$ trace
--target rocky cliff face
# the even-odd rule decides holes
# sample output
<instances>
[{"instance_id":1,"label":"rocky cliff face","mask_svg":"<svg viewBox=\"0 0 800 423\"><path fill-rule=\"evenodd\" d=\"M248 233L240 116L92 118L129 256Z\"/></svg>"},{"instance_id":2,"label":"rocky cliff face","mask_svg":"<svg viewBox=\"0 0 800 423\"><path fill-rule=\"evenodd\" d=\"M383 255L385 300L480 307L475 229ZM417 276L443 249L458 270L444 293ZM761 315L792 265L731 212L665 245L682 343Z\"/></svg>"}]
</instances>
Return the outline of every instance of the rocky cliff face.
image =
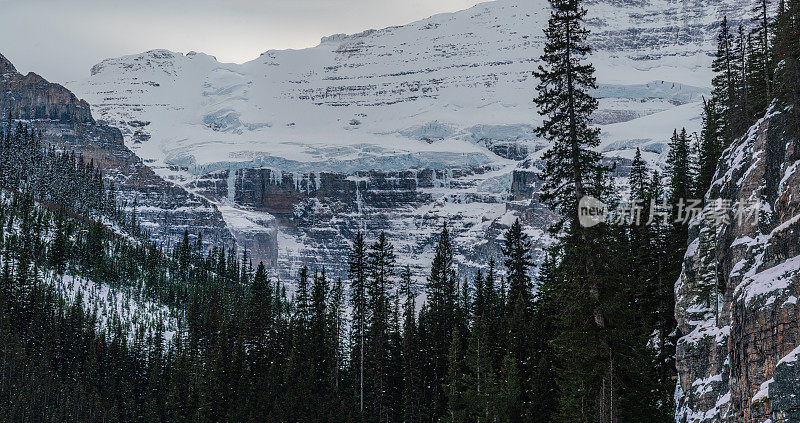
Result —
<instances>
[{"instance_id":1,"label":"rocky cliff face","mask_svg":"<svg viewBox=\"0 0 800 423\"><path fill-rule=\"evenodd\" d=\"M284 272L303 262L324 266L332 273L346 273L346 252L357 231L363 230L371 234L384 230L391 234L397 253L420 274L429 266L428 254L444 217L456 237L454 244L462 270L468 272L499 253L497 239L517 216L530 225L545 227L553 221L552 215L532 201L530 194L538 188L538 180L533 172L520 169L514 173L512 195L504 188L513 183L502 176L490 176L495 171L490 167L477 166L466 169L415 169L400 171L358 171L351 175L328 172L311 173L285 172L261 168L216 171L206 174L187 185L189 189L217 203L235 204L236 208L223 207L223 213L243 213L252 220L273 218L281 229L279 241L283 242L277 258L284 264ZM494 191L481 192L476 188L487 179L499 185ZM546 240L545 231L530 229L529 234L542 246ZM518 200L513 202L514 191Z\"/></svg>"},{"instance_id":2,"label":"rocky cliff face","mask_svg":"<svg viewBox=\"0 0 800 423\"><path fill-rule=\"evenodd\" d=\"M707 198L762 204L757 221L749 213L741 220L734 214L727 214L730 221L717 225L696 218L691 227L692 241L686 254L683 273L676 285L676 314L681 334L677 350L678 382L676 396L678 407L675 418L679 422L800 422L800 364L797 360L800 347L800 255L800 145L796 130L781 111L773 110L725 152Z\"/></svg>"},{"instance_id":3,"label":"rocky cliff face","mask_svg":"<svg viewBox=\"0 0 800 423\"><path fill-rule=\"evenodd\" d=\"M94 124L89 105L86 101L80 100L71 92L63 86L50 83L40 76L31 72L24 76L18 73L15 67L4 56L0 55L0 83L4 93L0 98L0 110L3 110L3 119L10 113L16 119L34 120L43 119L67 123Z\"/></svg>"},{"instance_id":4,"label":"rocky cliff face","mask_svg":"<svg viewBox=\"0 0 800 423\"><path fill-rule=\"evenodd\" d=\"M186 227L194 234L201 230L207 240L230 244L233 238L216 206L199 196L191 194L184 189L159 177L125 146L122 135L119 130L93 120L88 102L79 99L63 86L49 82L33 72L22 76L7 59L0 54L0 113L4 124L7 117L24 121L43 133L44 141L63 151L75 151L87 160L92 159L102 169L107 180L119 188L118 198L126 203L130 210L136 203L136 212L144 228L150 231L155 239L168 244L181 236Z\"/></svg>"}]
</instances>

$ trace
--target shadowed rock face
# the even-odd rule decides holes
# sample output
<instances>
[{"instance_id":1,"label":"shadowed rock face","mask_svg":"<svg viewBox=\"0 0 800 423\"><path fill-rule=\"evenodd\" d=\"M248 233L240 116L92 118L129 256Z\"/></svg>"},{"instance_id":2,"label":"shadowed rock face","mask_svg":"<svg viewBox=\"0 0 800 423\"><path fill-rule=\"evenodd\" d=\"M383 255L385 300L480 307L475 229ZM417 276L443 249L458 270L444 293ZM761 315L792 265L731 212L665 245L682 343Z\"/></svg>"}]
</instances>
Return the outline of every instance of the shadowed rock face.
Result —
<instances>
[{"instance_id":1,"label":"shadowed rock face","mask_svg":"<svg viewBox=\"0 0 800 423\"><path fill-rule=\"evenodd\" d=\"M294 251L281 246L279 260L282 277L293 277L292 269L301 264L324 266L330 274L346 275L349 243L360 229L372 236L383 230L387 232L404 264L409 263L418 274L424 274L429 263L429 256L445 217L454 236L454 247L461 260L457 262L465 274L475 270L475 263L484 264L490 257L499 258L500 253L498 240L513 220L499 222L498 217L510 212L530 225L541 229L533 236L537 247L542 247L546 241L545 230L554 217L536 202L531 202L530 194L539 190L539 180L532 171L515 171L511 196L504 190L495 194L470 192L470 187L484 180L482 176L492 171L491 167L474 166L466 169L385 171L376 170L356 172L352 175L328 172L312 173L292 173L263 168L246 168L233 171L224 170L208 173L188 184L189 189L214 202L235 204L249 211L251 217L257 213L273 216L283 234L302 240L302 246ZM441 199L441 190L464 189L464 194ZM453 213L452 208L463 208L464 212Z\"/></svg>"},{"instance_id":2,"label":"shadowed rock face","mask_svg":"<svg viewBox=\"0 0 800 423\"><path fill-rule=\"evenodd\" d=\"M14 118L27 120L44 119L68 123L79 123L94 124L88 103L79 99L66 88L58 84L50 83L40 76L31 72L24 76L18 73L12 63L0 54L0 85L3 89L3 94L0 98L0 110L4 110L3 119L10 112Z\"/></svg>"},{"instance_id":3,"label":"shadowed rock face","mask_svg":"<svg viewBox=\"0 0 800 423\"><path fill-rule=\"evenodd\" d=\"M0 55L0 75L3 75L13 73L17 73L16 69L11 62L7 59L1 54Z\"/></svg>"},{"instance_id":4,"label":"shadowed rock face","mask_svg":"<svg viewBox=\"0 0 800 423\"><path fill-rule=\"evenodd\" d=\"M64 151L75 151L87 160L91 159L101 168L107 180L119 188L118 196L130 209L136 204L136 213L143 227L151 232L155 240L169 244L182 236L184 229L188 229L193 235L201 231L207 241L230 244L233 239L216 207L206 200L160 178L124 145L122 134L115 128L95 122L92 116L89 104L79 99L63 86L49 82L32 72L24 76L18 73L12 64L0 54L0 113L4 125L8 116L14 119L26 121L42 133L45 141Z\"/></svg>"},{"instance_id":5,"label":"shadowed rock face","mask_svg":"<svg viewBox=\"0 0 800 423\"><path fill-rule=\"evenodd\" d=\"M686 255L683 274L676 285L676 315L682 335L677 346L678 385L676 397L678 401L677 421L698 422L787 422L800 420L800 369L796 360L800 343L800 310L797 303L800 293L800 178L797 153L800 149L798 138L790 132L786 115L774 110L753 127L748 134L726 151L717 170L716 181L708 193L709 197L740 201L759 199L765 204L756 223L753 219L739 220L732 216L731 223L718 232L712 250L699 248L699 234L709 228L697 221L690 229L693 239ZM717 299L706 300L698 293L703 290L700 274L716 271L717 284L722 287ZM710 254L716 263L716 270L703 263L705 254Z\"/></svg>"}]
</instances>

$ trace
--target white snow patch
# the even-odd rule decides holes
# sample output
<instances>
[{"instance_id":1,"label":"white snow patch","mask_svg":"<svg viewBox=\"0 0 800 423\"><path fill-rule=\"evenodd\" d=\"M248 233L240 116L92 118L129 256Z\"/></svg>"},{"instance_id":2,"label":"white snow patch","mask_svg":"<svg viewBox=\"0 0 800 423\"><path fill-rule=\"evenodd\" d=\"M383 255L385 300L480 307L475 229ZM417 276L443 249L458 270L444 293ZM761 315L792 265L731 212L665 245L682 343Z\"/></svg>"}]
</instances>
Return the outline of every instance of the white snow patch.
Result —
<instances>
[{"instance_id":1,"label":"white snow patch","mask_svg":"<svg viewBox=\"0 0 800 423\"><path fill-rule=\"evenodd\" d=\"M797 256L777 265L748 277L737 287L737 291L741 290L741 294L744 295L745 303L749 304L756 299L788 287L800 273L800 256Z\"/></svg>"}]
</instances>

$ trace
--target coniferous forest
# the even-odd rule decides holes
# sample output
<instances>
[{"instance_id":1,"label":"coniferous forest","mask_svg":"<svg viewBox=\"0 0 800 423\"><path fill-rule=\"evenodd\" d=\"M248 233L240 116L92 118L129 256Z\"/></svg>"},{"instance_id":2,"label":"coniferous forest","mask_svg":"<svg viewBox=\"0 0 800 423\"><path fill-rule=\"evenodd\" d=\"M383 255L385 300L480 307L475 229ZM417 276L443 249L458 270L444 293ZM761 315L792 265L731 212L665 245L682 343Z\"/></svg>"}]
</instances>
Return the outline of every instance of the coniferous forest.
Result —
<instances>
[{"instance_id":1,"label":"coniferous forest","mask_svg":"<svg viewBox=\"0 0 800 423\"><path fill-rule=\"evenodd\" d=\"M676 328L673 291L689 236L674 209L661 221L585 227L579 222L578 201L588 195L614 205L621 201L608 166L595 149L601 140L591 121L598 102L590 93L597 88L581 1L553 0L544 53L535 74L540 80L535 101L545 119L537 134L553 145L544 155L542 200L561 217L551 230L555 241L539 264L534 261L531 242L518 220L504 233L503 260L482 262L483 270L468 276L457 273L447 222L443 222L427 278L418 280L393 249L391 233L358 233L351 243L346 277L330 277L324 268L301 268L293 281L276 281L263 263L253 263L245 250L203 244L202 234L187 234L171 249L152 241L104 179L95 164L73 154L56 151L31 127L8 118L0 138L0 416L7 421L495 422L671 422L674 411ZM706 196L722 152L774 104L797 105L800 98L800 0L787 0L771 15L764 0L753 12L753 23L733 28L724 19L720 24L712 96L705 101L701 135L675 129L664 174L648 168L638 152L631 165L628 199L643 203L645 217L657 205ZM86 284L110 286L123 297L83 296L82 291L64 287ZM123 309L152 306L160 313L127 313L107 303L127 303ZM711 281L707 295L715 299L718 287Z\"/></svg>"}]
</instances>

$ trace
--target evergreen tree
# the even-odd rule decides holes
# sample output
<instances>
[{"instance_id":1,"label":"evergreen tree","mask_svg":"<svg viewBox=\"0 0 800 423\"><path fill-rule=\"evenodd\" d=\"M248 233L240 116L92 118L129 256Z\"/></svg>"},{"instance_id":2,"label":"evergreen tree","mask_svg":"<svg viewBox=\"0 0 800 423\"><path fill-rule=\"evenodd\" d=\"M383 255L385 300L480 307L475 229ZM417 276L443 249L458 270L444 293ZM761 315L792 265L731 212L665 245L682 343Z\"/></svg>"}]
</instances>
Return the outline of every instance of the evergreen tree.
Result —
<instances>
[{"instance_id":1,"label":"evergreen tree","mask_svg":"<svg viewBox=\"0 0 800 423\"><path fill-rule=\"evenodd\" d=\"M649 184L648 172L646 164L642 158L640 149L637 147L631 167L629 179L629 187L632 201L644 201L646 197L647 188L648 182Z\"/></svg>"},{"instance_id":2,"label":"evergreen tree","mask_svg":"<svg viewBox=\"0 0 800 423\"><path fill-rule=\"evenodd\" d=\"M50 258L51 264L59 274L63 274L64 270L64 266L66 259L66 253L68 238L66 224L62 213L58 213L55 224L55 233L53 241L53 246L50 252Z\"/></svg>"},{"instance_id":3,"label":"evergreen tree","mask_svg":"<svg viewBox=\"0 0 800 423\"><path fill-rule=\"evenodd\" d=\"M448 359L447 390L447 398L448 410L445 421L452 422L465 422L469 421L469 407L468 398L466 394L468 390L468 383L464 376L467 372L465 356L463 349L463 338L458 327L456 327L453 332Z\"/></svg>"},{"instance_id":4,"label":"evergreen tree","mask_svg":"<svg viewBox=\"0 0 800 423\"><path fill-rule=\"evenodd\" d=\"M340 371L344 363L344 353L343 349L344 341L343 332L345 325L344 317L346 300L343 282L341 278L337 278L330 293L329 308L330 320L332 328L333 356L333 361L331 365L336 394L341 396L340 387L340 381L342 377Z\"/></svg>"},{"instance_id":5,"label":"evergreen tree","mask_svg":"<svg viewBox=\"0 0 800 423\"><path fill-rule=\"evenodd\" d=\"M564 358L565 370L560 381L562 392L572 394L560 398L561 416L565 419L586 419L590 414L599 416L606 400L599 395L598 378L605 384L608 376L588 369L602 367L610 360L610 346L606 337L606 318L602 309L600 279L597 274L599 263L592 261L597 255L586 251L600 249L595 233L580 226L577 202L590 192L598 192L600 180L591 178L604 172L600 155L591 149L599 144L599 130L590 127L591 115L597 107L597 102L589 93L596 85L593 66L582 62L591 50L586 41L588 32L582 23L587 11L576 0L553 0L551 16L545 34L547 38L542 59L545 64L536 73L540 80L536 102L545 120L538 132L553 142L553 147L543 156L546 161L544 172L543 200L552 208L561 214L566 223L565 252L565 290L572 291L570 296L586 301L577 301L570 312L581 321L591 321L595 327L588 328L583 324L569 328L573 321L567 320L563 322L566 329L591 330L593 334L564 331L559 355ZM519 380L519 369L515 366L508 366L508 358L505 364L507 381L513 369L514 382ZM519 387L513 390L506 388L521 398L522 394ZM582 339L572 344L567 340L574 336ZM517 410L513 405L508 410L514 418ZM598 404L592 410L584 406L588 404ZM582 348L575 352L576 344ZM603 356L600 364L595 360Z\"/></svg>"},{"instance_id":6,"label":"evergreen tree","mask_svg":"<svg viewBox=\"0 0 800 423\"><path fill-rule=\"evenodd\" d=\"M266 341L262 338L266 336L269 323L272 319L272 312L273 292L266 274L266 268L262 262L260 262L253 279L250 291L250 298L248 302L248 323L251 325L250 330L250 335L259 343Z\"/></svg>"},{"instance_id":7,"label":"evergreen tree","mask_svg":"<svg viewBox=\"0 0 800 423\"><path fill-rule=\"evenodd\" d=\"M420 397L422 393L420 377L419 336L417 332L415 295L410 267L406 266L401 275L401 293L405 299L403 320L403 411L402 418L404 422L419 422L421 417L420 408Z\"/></svg>"},{"instance_id":8,"label":"evergreen tree","mask_svg":"<svg viewBox=\"0 0 800 423\"><path fill-rule=\"evenodd\" d=\"M440 233L439 240L436 247L426 290L427 295L426 314L428 326L424 328L426 332L430 350L426 358L429 361L426 366L430 369L429 380L425 397L426 403L424 407L433 416L443 416L447 409L446 389L448 368L448 358L453 337L453 331L455 327L456 291L455 273L453 267L453 253L448 230L445 224ZM419 328L423 328L422 317Z\"/></svg>"},{"instance_id":9,"label":"evergreen tree","mask_svg":"<svg viewBox=\"0 0 800 423\"><path fill-rule=\"evenodd\" d=\"M726 124L732 122L734 118L738 81L738 63L734 60L733 45L734 41L728 23L727 17L724 17L721 23L717 41L717 51L712 65L712 69L715 73L712 83L713 88L712 93L713 104L718 105L720 109L720 114L725 117L724 122L726 123L725 127L721 129L725 137L725 145L729 144L734 136L732 126Z\"/></svg>"},{"instance_id":10,"label":"evergreen tree","mask_svg":"<svg viewBox=\"0 0 800 423\"><path fill-rule=\"evenodd\" d=\"M558 405L558 370L560 366L556 352L552 345L557 336L559 328L559 315L562 307L559 303L558 292L557 265L555 254L552 250L546 256L540 268L536 286L536 298L533 311L531 333L533 359L531 377L531 408L534 412L531 417L532 422L551 422Z\"/></svg>"},{"instance_id":11,"label":"evergreen tree","mask_svg":"<svg viewBox=\"0 0 800 423\"><path fill-rule=\"evenodd\" d=\"M635 267L639 269L641 289L636 300L643 320L646 326L645 332L651 334L649 344L654 353L655 383L655 391L661 399L659 406L664 415L668 415L673 409L674 382L672 378L676 375L675 364L675 346L677 338L675 329L677 325L674 314L675 302L673 288L674 282L680 275L682 262L674 263L675 255L670 249L670 237L675 234L673 225L662 219L654 219L645 229L646 238L641 247ZM647 199L652 204L662 204L665 196L660 175L656 170L648 186Z\"/></svg>"},{"instance_id":12,"label":"evergreen tree","mask_svg":"<svg viewBox=\"0 0 800 423\"><path fill-rule=\"evenodd\" d=\"M541 127L537 128L537 133L552 142L553 146L543 155L545 166L541 176L544 182L542 199L559 213L573 229L579 227L578 214L578 201L593 190L593 175L605 169L600 154L592 149L599 144L599 129L590 127L592 114L597 108L597 100L590 95L590 91L597 88L593 65L583 62L592 50L587 42L588 31L584 25L586 11L577 0L551 0L552 12L545 32L546 40L542 62L535 74L540 81L537 87L538 96L535 100L541 114L545 117Z\"/></svg>"},{"instance_id":13,"label":"evergreen tree","mask_svg":"<svg viewBox=\"0 0 800 423\"><path fill-rule=\"evenodd\" d=\"M301 330L307 329L311 315L311 303L309 281L309 270L307 266L303 266L298 273L298 281L296 299L296 311L295 318Z\"/></svg>"},{"instance_id":14,"label":"evergreen tree","mask_svg":"<svg viewBox=\"0 0 800 423\"><path fill-rule=\"evenodd\" d=\"M368 287L368 303L370 310L370 316L368 330L369 345L366 349L369 353L368 367L372 391L370 397L372 404L370 412L372 418L378 421L385 421L390 420L395 411L394 406L388 394L391 390L390 381L391 364L390 341L390 325L392 297L394 290L392 277L396 258L392 245L384 232L380 232L377 242L373 243L368 254L368 266L370 275Z\"/></svg>"},{"instance_id":15,"label":"evergreen tree","mask_svg":"<svg viewBox=\"0 0 800 423\"><path fill-rule=\"evenodd\" d=\"M502 283L497 287L497 278L494 259L490 259L483 283L485 290L489 313L487 320L489 324L494 330L488 332L488 341L489 357L491 361L492 368L498 371L502 368L502 361L506 353L507 328L506 297L505 290Z\"/></svg>"},{"instance_id":16,"label":"evergreen tree","mask_svg":"<svg viewBox=\"0 0 800 423\"><path fill-rule=\"evenodd\" d=\"M754 47L751 51L751 55L754 56L754 72L760 73L758 83L754 77L755 96L760 106L758 109L763 113L772 96L772 73L773 65L771 62L772 55L771 38L773 38L770 33L772 28L768 11L770 0L759 0L753 9L754 16L752 20L756 25L752 32L754 39Z\"/></svg>"},{"instance_id":17,"label":"evergreen tree","mask_svg":"<svg viewBox=\"0 0 800 423\"><path fill-rule=\"evenodd\" d=\"M671 204L676 205L683 201L685 202L691 199L692 194L694 191L693 187L692 158L691 154L692 149L688 135L684 127L680 133L675 130L669 144L669 150L666 162L667 172L670 190L670 200ZM673 220L677 220L677 216L673 216Z\"/></svg>"},{"instance_id":18,"label":"evergreen tree","mask_svg":"<svg viewBox=\"0 0 800 423\"><path fill-rule=\"evenodd\" d=\"M334 355L333 340L330 335L329 317L327 305L329 287L324 267L322 271L314 276L311 298L310 347L309 352L313 375L313 394L319 404L326 408L331 407L333 389L332 370Z\"/></svg>"},{"instance_id":19,"label":"evergreen tree","mask_svg":"<svg viewBox=\"0 0 800 423\"><path fill-rule=\"evenodd\" d=\"M710 187L720 158L725 145L723 136L724 120L714 99L704 101L703 114L703 124L698 159L698 169L696 194L699 199L704 196Z\"/></svg>"},{"instance_id":20,"label":"evergreen tree","mask_svg":"<svg viewBox=\"0 0 800 423\"><path fill-rule=\"evenodd\" d=\"M505 264L509 289L509 302L507 306L511 313L509 318L507 343L509 353L514 360L517 377L520 381L519 404L515 404L511 409L512 415L515 419L530 420L533 410L529 409L530 403L531 368L533 360L531 348L530 329L533 306L532 282L530 274L530 269L533 264L530 252L531 244L527 236L522 229L518 218L506 233L503 251L506 257Z\"/></svg>"},{"instance_id":21,"label":"evergreen tree","mask_svg":"<svg viewBox=\"0 0 800 423\"><path fill-rule=\"evenodd\" d=\"M690 203L694 177L692 173L691 156L691 149L685 129L679 133L675 131L670 143L666 166L669 191L668 195L669 203L673 205L670 217L672 225L668 248L672 255L669 261L679 266L682 261L683 253L688 241L688 224L682 221L685 216L678 215L685 212Z\"/></svg>"},{"instance_id":22,"label":"evergreen tree","mask_svg":"<svg viewBox=\"0 0 800 423\"><path fill-rule=\"evenodd\" d=\"M733 111L729 122L732 133L732 139L742 135L749 127L752 120L750 95L751 91L748 85L748 65L747 61L748 55L748 38L742 25L740 25L734 38L733 49L733 59L736 64L737 77L736 79L737 83L735 101Z\"/></svg>"},{"instance_id":23,"label":"evergreen tree","mask_svg":"<svg viewBox=\"0 0 800 423\"><path fill-rule=\"evenodd\" d=\"M775 74L775 85L774 90L776 98L786 107L792 124L788 126L796 133L800 125L800 106L800 57L800 0L787 0L785 6L781 5L776 21L776 33L774 50L776 67Z\"/></svg>"},{"instance_id":24,"label":"evergreen tree","mask_svg":"<svg viewBox=\"0 0 800 423\"><path fill-rule=\"evenodd\" d=\"M763 115L767 107L770 100L769 87L769 82L764 75L768 73L769 50L757 44L761 38L758 33L751 33L747 35L747 51L745 79L745 86L748 91L746 96L749 100L749 107L746 111L747 122L749 126L756 121L758 116Z\"/></svg>"},{"instance_id":25,"label":"evergreen tree","mask_svg":"<svg viewBox=\"0 0 800 423\"><path fill-rule=\"evenodd\" d=\"M363 418L364 410L364 365L367 313L367 296L366 289L368 272L366 244L362 233L358 231L351 248L349 256L350 300L352 310L351 359L351 373L355 379L353 384L356 389L359 415Z\"/></svg>"},{"instance_id":26,"label":"evergreen tree","mask_svg":"<svg viewBox=\"0 0 800 423\"><path fill-rule=\"evenodd\" d=\"M506 355L501 363L503 363L498 384L497 392L494 399L497 409L497 420L501 422L508 423L519 422L518 408L521 401L522 382L519 377L516 367L515 361L510 355Z\"/></svg>"},{"instance_id":27,"label":"evergreen tree","mask_svg":"<svg viewBox=\"0 0 800 423\"><path fill-rule=\"evenodd\" d=\"M496 324L496 296L493 278L484 277L480 271L475 278L475 297L472 308L474 317L470 333L466 357L468 371L466 375L468 388L467 395L471 420L479 422L490 422L497 414L498 409L494 401L498 391L497 383L498 361L499 352L496 338L491 335L497 329ZM493 265L490 265L490 273L493 273Z\"/></svg>"},{"instance_id":28,"label":"evergreen tree","mask_svg":"<svg viewBox=\"0 0 800 423\"><path fill-rule=\"evenodd\" d=\"M531 254L531 243L528 239L528 235L523 232L519 219L516 219L505 235L504 245L502 251L506 257L505 264L509 286L509 294L510 304L512 304L521 298L525 309L525 318L529 318L532 305L532 280L530 274L530 269L533 264Z\"/></svg>"},{"instance_id":29,"label":"evergreen tree","mask_svg":"<svg viewBox=\"0 0 800 423\"><path fill-rule=\"evenodd\" d=\"M539 132L555 144L545 155L543 198L548 205L563 216L563 224L553 229L561 234L560 244L561 258L558 268L558 297L567 299L559 315L557 336L553 341L558 361L563 366L558 373L559 409L555 419L559 421L624 421L652 414L657 402L651 393L651 384L646 380L652 361L646 350L646 341L631 309L634 283L630 275L620 274L620 269L631 268L626 231L601 223L593 227L581 227L577 202L587 194L603 200L609 197L608 167L603 165L600 154L591 149L599 144L599 130L590 127L592 113L598 104L588 92L596 86L592 66L582 62L590 51L583 22L586 12L577 0L553 0L550 22L545 32L547 39L542 60L545 64L537 73L541 80L537 102L545 121ZM524 373L509 354L504 362L505 398L513 393L519 402L525 398ZM509 327L521 327L519 316L523 305L517 302ZM514 402L506 403L506 415L516 418L518 412Z\"/></svg>"}]
</instances>

